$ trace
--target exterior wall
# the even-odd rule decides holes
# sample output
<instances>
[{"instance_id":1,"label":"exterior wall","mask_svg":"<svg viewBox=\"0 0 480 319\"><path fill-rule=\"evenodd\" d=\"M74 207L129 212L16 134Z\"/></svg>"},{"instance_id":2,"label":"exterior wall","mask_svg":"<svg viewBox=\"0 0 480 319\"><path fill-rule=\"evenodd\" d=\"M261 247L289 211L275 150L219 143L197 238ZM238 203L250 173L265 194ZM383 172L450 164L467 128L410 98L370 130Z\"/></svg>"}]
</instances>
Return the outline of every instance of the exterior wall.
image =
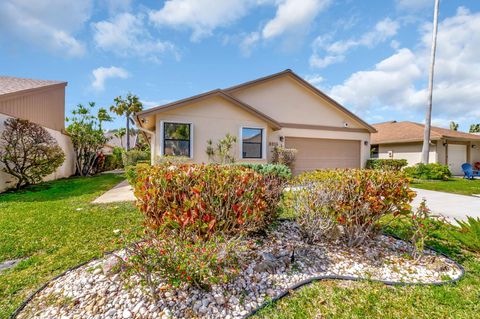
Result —
<instances>
[{"instance_id":1,"label":"exterior wall","mask_svg":"<svg viewBox=\"0 0 480 319\"><path fill-rule=\"evenodd\" d=\"M26 119L39 124L43 126L54 130L61 131L64 129L65 114L64 110L65 98L65 84L59 84L54 86L32 90L25 93L20 92L13 94L8 94L0 97L0 112L9 116L19 118Z\"/></svg>"},{"instance_id":2,"label":"exterior wall","mask_svg":"<svg viewBox=\"0 0 480 319\"><path fill-rule=\"evenodd\" d=\"M393 159L405 159L408 161L408 165L411 166L421 162L422 143L404 143L400 144L383 144L379 145L379 158L384 159L390 158L388 153L391 151L393 152ZM436 149L436 145L431 145L430 148L429 163L436 163L439 157Z\"/></svg>"},{"instance_id":3,"label":"exterior wall","mask_svg":"<svg viewBox=\"0 0 480 319\"><path fill-rule=\"evenodd\" d=\"M475 146L471 149L471 159L472 163L480 162L480 142L476 142L471 144Z\"/></svg>"},{"instance_id":4,"label":"exterior wall","mask_svg":"<svg viewBox=\"0 0 480 319\"><path fill-rule=\"evenodd\" d=\"M44 178L45 181L68 177L74 174L75 170L74 157L74 153L73 146L69 137L61 132L49 128L45 128L57 141L59 145L65 153L65 160L63 164L53 173L49 175ZM14 179L10 175L0 171L0 192L1 192L12 186L8 182ZM4 128L4 121L10 117L0 113L0 135ZM1 170L1 163L0 168ZM62 112L63 115L63 109Z\"/></svg>"},{"instance_id":5,"label":"exterior wall","mask_svg":"<svg viewBox=\"0 0 480 319\"><path fill-rule=\"evenodd\" d=\"M281 136L301 137L314 138L334 139L347 140L359 140L361 149L361 167L365 167L366 160L370 158L370 133L339 131L313 130L311 129L282 128L281 130L272 132L272 135L270 139L271 143L278 143L283 146L283 143L279 142ZM367 142L367 145L364 143Z\"/></svg>"},{"instance_id":6,"label":"exterior wall","mask_svg":"<svg viewBox=\"0 0 480 319\"><path fill-rule=\"evenodd\" d=\"M237 90L229 93L244 102L248 104L281 123L290 123L316 125L330 126L344 128L344 123L348 123L350 128L365 128L362 125L301 84L292 78L288 77L282 77Z\"/></svg>"},{"instance_id":7,"label":"exterior wall","mask_svg":"<svg viewBox=\"0 0 480 319\"><path fill-rule=\"evenodd\" d=\"M213 97L213 98L190 104L167 112L163 112L156 115L156 133L153 151L159 157L162 153L163 142L162 129L162 122L167 121L188 123L192 123L192 162L203 163L210 162L206 153L207 142L210 138L215 144L220 139L224 138L227 133L237 137L237 144L232 152L237 161L247 162L257 162L266 163L270 156L268 150L265 159L240 159L240 152L241 145L240 136L240 131L242 126L251 127L260 127L265 129L267 141L271 133L267 123L255 116L233 104L219 97Z\"/></svg>"}]
</instances>

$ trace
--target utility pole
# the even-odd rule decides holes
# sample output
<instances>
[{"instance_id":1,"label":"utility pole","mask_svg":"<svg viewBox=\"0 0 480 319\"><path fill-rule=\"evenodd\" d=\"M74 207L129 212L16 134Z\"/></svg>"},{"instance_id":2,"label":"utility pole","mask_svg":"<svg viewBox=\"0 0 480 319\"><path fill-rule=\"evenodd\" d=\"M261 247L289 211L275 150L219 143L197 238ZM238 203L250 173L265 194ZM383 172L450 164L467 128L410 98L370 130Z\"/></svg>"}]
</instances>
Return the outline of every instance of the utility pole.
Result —
<instances>
[{"instance_id":1,"label":"utility pole","mask_svg":"<svg viewBox=\"0 0 480 319\"><path fill-rule=\"evenodd\" d=\"M434 66L435 62L436 44L437 40L438 24L439 0L435 0L434 10L433 31L432 39L431 56L431 60L429 76L428 95L428 101L426 111L425 126L423 143L422 152L422 163L428 164L429 160L430 141L431 125L432 106L433 90Z\"/></svg>"}]
</instances>

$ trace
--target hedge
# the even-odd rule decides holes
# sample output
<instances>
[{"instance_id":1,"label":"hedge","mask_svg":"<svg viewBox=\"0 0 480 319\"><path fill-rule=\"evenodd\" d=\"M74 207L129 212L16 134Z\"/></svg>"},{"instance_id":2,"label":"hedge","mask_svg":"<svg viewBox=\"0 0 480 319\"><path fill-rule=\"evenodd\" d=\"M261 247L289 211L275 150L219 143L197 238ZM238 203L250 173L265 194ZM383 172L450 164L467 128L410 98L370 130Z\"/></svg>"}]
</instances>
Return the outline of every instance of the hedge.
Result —
<instances>
[{"instance_id":1,"label":"hedge","mask_svg":"<svg viewBox=\"0 0 480 319\"><path fill-rule=\"evenodd\" d=\"M368 159L366 164L366 168L368 169L385 170L399 171L404 167L408 165L408 164L407 160L403 159Z\"/></svg>"}]
</instances>

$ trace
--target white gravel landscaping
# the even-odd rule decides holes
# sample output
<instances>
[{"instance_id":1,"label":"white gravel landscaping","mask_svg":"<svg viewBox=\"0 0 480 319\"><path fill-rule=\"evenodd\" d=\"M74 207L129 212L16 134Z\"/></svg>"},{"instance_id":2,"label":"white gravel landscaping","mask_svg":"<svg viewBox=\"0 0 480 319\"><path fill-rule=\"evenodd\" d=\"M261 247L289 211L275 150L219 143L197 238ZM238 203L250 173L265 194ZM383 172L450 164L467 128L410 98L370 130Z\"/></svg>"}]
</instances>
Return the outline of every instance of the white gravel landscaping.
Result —
<instances>
[{"instance_id":1,"label":"white gravel landscaping","mask_svg":"<svg viewBox=\"0 0 480 319\"><path fill-rule=\"evenodd\" d=\"M110 272L116 258L109 256L68 272L63 276L51 282L28 303L17 318L93 318L97 319L134 318L242 318L254 309L298 283L309 278L325 275L336 275L360 277L375 280L402 282L429 283L440 282L460 277L462 272L452 261L432 251L427 251L422 261L416 264L408 257L409 245L402 241L382 235L359 249L350 249L339 243L327 243L307 244L303 239L294 221L282 221L264 236L257 235L245 240L244 269L239 277L229 284L213 286L212 290L208 292L189 287L170 288L166 285L158 290L159 302L154 302L140 285L133 285L131 280L128 287L118 274Z\"/></svg>"}]
</instances>

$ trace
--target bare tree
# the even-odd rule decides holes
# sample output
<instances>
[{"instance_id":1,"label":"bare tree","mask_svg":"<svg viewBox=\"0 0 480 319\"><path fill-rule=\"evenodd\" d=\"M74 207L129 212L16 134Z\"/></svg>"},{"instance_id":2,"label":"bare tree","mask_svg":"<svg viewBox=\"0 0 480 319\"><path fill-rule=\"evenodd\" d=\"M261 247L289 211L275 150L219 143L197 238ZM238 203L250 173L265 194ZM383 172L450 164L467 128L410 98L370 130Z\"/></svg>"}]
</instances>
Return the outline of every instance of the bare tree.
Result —
<instances>
[{"instance_id":1,"label":"bare tree","mask_svg":"<svg viewBox=\"0 0 480 319\"><path fill-rule=\"evenodd\" d=\"M428 104L427 102L425 125L423 144L422 151L422 161L425 165L429 162L429 158L431 125L432 104L433 92L433 87L434 69L436 48L438 24L439 0L435 0L434 10L433 31L432 37L431 58L429 77Z\"/></svg>"}]
</instances>

